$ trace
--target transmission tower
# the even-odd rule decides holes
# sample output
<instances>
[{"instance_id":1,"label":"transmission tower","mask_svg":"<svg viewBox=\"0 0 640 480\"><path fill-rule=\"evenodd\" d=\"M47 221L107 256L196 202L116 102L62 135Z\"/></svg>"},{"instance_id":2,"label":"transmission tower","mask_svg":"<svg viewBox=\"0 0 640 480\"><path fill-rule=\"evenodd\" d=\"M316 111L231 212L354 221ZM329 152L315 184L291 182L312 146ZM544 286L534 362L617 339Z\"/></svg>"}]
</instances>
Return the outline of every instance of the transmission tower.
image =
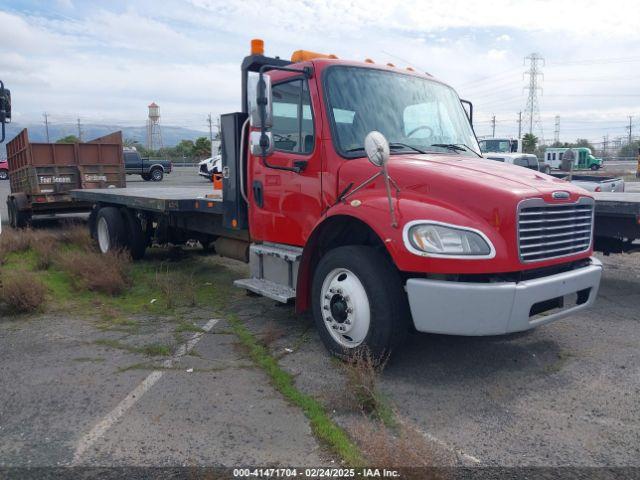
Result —
<instances>
[{"instance_id":1,"label":"transmission tower","mask_svg":"<svg viewBox=\"0 0 640 480\"><path fill-rule=\"evenodd\" d=\"M559 144L560 132L560 116L556 114L555 119L554 142Z\"/></svg>"},{"instance_id":2,"label":"transmission tower","mask_svg":"<svg viewBox=\"0 0 640 480\"><path fill-rule=\"evenodd\" d=\"M538 86L539 81L539 77L544 77L540 67L545 65L544 59L538 53L533 53L524 58L524 63L529 62L529 70L523 73L530 78L527 86L523 88L528 91L528 95L526 107L526 112L529 130L528 133L533 134L534 129L540 132L540 137L543 137L542 125L540 119L540 115L538 97L538 92L542 93L542 87Z\"/></svg>"},{"instance_id":3,"label":"transmission tower","mask_svg":"<svg viewBox=\"0 0 640 480\"><path fill-rule=\"evenodd\" d=\"M154 101L148 107L147 136L147 148L152 151L162 150L163 146L160 124L160 114L159 107Z\"/></svg>"}]
</instances>

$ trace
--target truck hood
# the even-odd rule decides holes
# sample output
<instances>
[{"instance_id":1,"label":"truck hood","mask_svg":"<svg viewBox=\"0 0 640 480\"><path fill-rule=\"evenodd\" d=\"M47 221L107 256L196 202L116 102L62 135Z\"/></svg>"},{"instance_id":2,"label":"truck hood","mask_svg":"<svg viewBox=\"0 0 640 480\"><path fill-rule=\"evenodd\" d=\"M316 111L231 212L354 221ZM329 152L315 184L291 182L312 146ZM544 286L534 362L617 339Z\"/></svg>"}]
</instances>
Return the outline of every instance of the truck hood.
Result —
<instances>
[{"instance_id":1,"label":"truck hood","mask_svg":"<svg viewBox=\"0 0 640 480\"><path fill-rule=\"evenodd\" d=\"M501 210L502 214L513 216L518 202L525 198L540 197L550 202L559 202L552 197L553 192L562 191L569 193L569 198L559 201L566 202L575 202L579 196L589 196L587 191L568 182L525 168L484 159L454 154L424 155L392 155L388 164L388 172L400 189L400 198L411 198L420 202L435 204L463 213L474 212L487 220L495 215L496 209ZM343 163L339 172L338 191L342 191L352 181L354 188L377 171L376 167L370 164L365 157Z\"/></svg>"}]
</instances>

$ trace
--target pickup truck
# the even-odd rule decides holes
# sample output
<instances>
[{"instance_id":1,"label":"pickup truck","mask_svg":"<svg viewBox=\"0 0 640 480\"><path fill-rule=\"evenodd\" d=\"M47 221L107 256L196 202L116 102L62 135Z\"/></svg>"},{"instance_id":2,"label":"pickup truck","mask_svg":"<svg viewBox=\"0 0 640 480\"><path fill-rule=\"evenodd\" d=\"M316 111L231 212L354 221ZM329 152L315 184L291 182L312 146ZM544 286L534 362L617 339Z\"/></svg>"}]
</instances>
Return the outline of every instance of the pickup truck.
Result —
<instances>
[{"instance_id":1,"label":"pickup truck","mask_svg":"<svg viewBox=\"0 0 640 480\"><path fill-rule=\"evenodd\" d=\"M197 238L204 246L214 243L217 254L250 263L250 276L234 282L237 287L295 307L297 312L311 311L322 342L331 353L344 359L366 348L375 356L401 352L401 343L409 329L432 333L475 336L504 334L532 329L583 310L595 302L603 266L593 255L593 196L574 185L532 170L482 159L472 125L472 105L467 112L454 89L426 74L382 64L350 61L308 51L295 51L290 60L265 56L262 41L253 40L252 54L243 60L240 110L221 115L223 189L219 199L207 188L180 187L77 190L72 195L95 206L90 224L102 252L125 248L137 259L151 243L180 244Z\"/></svg>"},{"instance_id":2,"label":"pickup truck","mask_svg":"<svg viewBox=\"0 0 640 480\"><path fill-rule=\"evenodd\" d=\"M125 170L127 175L139 175L146 181L153 181L157 182L163 180L165 174L170 174L172 170L172 162L168 160L142 158L137 150L133 149L124 149Z\"/></svg>"},{"instance_id":3,"label":"pickup truck","mask_svg":"<svg viewBox=\"0 0 640 480\"><path fill-rule=\"evenodd\" d=\"M587 175L578 175L562 172L560 173L551 173L552 176L559 179L566 180L591 192L625 192L625 183L623 178L618 177Z\"/></svg>"},{"instance_id":4,"label":"pickup truck","mask_svg":"<svg viewBox=\"0 0 640 480\"><path fill-rule=\"evenodd\" d=\"M8 162L6 161L0 161L0 180L8 180L9 176L9 171Z\"/></svg>"}]
</instances>

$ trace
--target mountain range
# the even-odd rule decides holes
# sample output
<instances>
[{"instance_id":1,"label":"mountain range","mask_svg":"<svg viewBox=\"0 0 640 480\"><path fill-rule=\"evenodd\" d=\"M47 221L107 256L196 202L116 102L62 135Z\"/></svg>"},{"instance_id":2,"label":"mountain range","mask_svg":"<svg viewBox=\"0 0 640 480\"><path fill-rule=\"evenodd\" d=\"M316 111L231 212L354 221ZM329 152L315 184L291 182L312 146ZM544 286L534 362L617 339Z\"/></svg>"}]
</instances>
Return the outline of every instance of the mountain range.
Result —
<instances>
[{"instance_id":1,"label":"mountain range","mask_svg":"<svg viewBox=\"0 0 640 480\"><path fill-rule=\"evenodd\" d=\"M137 141L144 145L146 141L146 126L129 126L86 124L81 124L83 140L90 140L119 130L123 131L123 138ZM44 124L25 124L11 123L6 125L6 134L5 143L0 145L0 159L6 158L5 144L12 139L24 128L28 129L30 142L46 142L46 130ZM182 139L195 140L199 137L208 137L208 132L201 131L175 126L166 126L162 125L161 129L164 146L169 147L177 145ZM78 135L77 124L49 124L49 140L53 142L68 135Z\"/></svg>"}]
</instances>

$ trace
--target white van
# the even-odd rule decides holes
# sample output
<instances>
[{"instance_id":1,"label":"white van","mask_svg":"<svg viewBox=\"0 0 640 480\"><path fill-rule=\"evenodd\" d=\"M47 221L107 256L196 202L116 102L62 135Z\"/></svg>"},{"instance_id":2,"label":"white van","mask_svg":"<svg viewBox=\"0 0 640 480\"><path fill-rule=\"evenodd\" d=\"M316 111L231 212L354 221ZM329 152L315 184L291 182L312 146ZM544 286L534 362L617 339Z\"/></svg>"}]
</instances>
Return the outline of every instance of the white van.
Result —
<instances>
[{"instance_id":1,"label":"white van","mask_svg":"<svg viewBox=\"0 0 640 480\"><path fill-rule=\"evenodd\" d=\"M548 174L550 173L550 168L548 164L541 165L538 160L537 156L532 154L514 153L503 153L499 154L495 153L488 153L483 156L489 160L497 161L519 166Z\"/></svg>"}]
</instances>

